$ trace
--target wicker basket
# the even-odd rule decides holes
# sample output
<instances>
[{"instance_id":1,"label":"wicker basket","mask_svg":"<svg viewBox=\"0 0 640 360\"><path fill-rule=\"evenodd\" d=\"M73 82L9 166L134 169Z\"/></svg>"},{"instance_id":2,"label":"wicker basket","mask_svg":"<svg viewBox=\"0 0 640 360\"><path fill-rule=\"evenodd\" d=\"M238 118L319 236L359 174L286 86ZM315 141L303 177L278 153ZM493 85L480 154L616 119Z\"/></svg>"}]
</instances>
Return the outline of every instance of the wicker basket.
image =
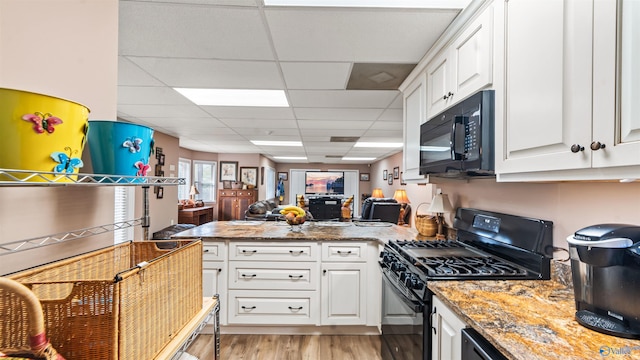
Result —
<instances>
[{"instance_id":1,"label":"wicker basket","mask_svg":"<svg viewBox=\"0 0 640 360\"><path fill-rule=\"evenodd\" d=\"M27 286L39 298L42 305L46 332L59 353L68 359L152 359L202 307L202 245L200 241L172 241L178 245L173 249L161 249L158 245L168 242L156 241L129 242L39 267L12 275L11 278ZM0 318L10 320L0 322L0 348L25 348L28 326L23 306L0 289Z\"/></svg>"},{"instance_id":2,"label":"wicker basket","mask_svg":"<svg viewBox=\"0 0 640 360\"><path fill-rule=\"evenodd\" d=\"M417 230L420 235L431 237L436 235L437 231L437 226L436 217L432 215L423 214L419 214L420 207L428 203L422 203L417 206L415 213L416 213L414 222Z\"/></svg>"}]
</instances>

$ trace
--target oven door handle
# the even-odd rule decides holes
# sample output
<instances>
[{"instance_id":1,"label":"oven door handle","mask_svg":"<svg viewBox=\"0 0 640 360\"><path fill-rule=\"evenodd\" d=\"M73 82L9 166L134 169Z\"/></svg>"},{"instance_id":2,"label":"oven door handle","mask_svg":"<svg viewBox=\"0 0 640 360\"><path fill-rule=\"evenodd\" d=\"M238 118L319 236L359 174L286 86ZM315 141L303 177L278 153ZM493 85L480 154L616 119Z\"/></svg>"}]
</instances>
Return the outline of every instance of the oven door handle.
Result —
<instances>
[{"instance_id":1,"label":"oven door handle","mask_svg":"<svg viewBox=\"0 0 640 360\"><path fill-rule=\"evenodd\" d=\"M416 313L422 313L425 307L425 303L414 296L410 298L405 294L397 289L393 281L390 279L385 271L382 271L384 281L389 285L389 287L411 310Z\"/></svg>"}]
</instances>

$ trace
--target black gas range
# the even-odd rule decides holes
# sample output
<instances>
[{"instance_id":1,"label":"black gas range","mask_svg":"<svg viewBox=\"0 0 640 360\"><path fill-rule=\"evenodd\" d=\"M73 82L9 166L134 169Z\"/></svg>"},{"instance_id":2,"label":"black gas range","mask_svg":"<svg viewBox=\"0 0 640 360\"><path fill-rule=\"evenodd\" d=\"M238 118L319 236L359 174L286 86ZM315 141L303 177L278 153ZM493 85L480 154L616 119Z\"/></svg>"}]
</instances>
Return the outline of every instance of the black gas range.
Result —
<instances>
[{"instance_id":1,"label":"black gas range","mask_svg":"<svg viewBox=\"0 0 640 360\"><path fill-rule=\"evenodd\" d=\"M415 322L407 326L396 320L386 321L383 313L382 333L383 359L431 359L430 328L430 313L432 293L427 288L428 282L447 280L534 280L550 278L550 261L553 255L552 222L548 221L475 209L458 208L453 225L457 232L456 240L433 241L391 240L386 244L381 254L379 263L385 284L385 294L383 298L383 308L397 306L388 302L401 302L408 312L416 319L422 315L422 325L417 327ZM406 349L408 337L412 345Z\"/></svg>"}]
</instances>

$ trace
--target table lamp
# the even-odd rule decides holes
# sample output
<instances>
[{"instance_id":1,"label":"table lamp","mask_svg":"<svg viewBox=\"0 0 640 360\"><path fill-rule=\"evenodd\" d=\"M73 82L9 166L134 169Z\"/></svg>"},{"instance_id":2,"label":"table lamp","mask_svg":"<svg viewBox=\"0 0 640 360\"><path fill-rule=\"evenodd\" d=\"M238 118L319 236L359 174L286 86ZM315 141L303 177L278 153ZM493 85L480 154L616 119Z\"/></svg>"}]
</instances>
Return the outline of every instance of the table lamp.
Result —
<instances>
[{"instance_id":1,"label":"table lamp","mask_svg":"<svg viewBox=\"0 0 640 360\"><path fill-rule=\"evenodd\" d=\"M404 220L406 209L407 204L410 203L410 202L407 196L406 191L405 189L399 189L397 190L396 190L393 197L397 202L401 204L400 212L398 221L398 225L405 225Z\"/></svg>"},{"instance_id":2,"label":"table lamp","mask_svg":"<svg viewBox=\"0 0 640 360\"><path fill-rule=\"evenodd\" d=\"M190 199L192 203L195 203L195 195L198 195L199 193L199 192L195 186L196 185L192 185L190 191L189 196L190 194Z\"/></svg>"},{"instance_id":3,"label":"table lamp","mask_svg":"<svg viewBox=\"0 0 640 360\"><path fill-rule=\"evenodd\" d=\"M443 213L450 212L454 209L453 208L446 194L442 194L439 189L438 192L434 197L430 206L429 211L436 213L436 220L438 228L436 236L436 240L444 240L445 238L443 231L443 225L444 221L443 217Z\"/></svg>"},{"instance_id":4,"label":"table lamp","mask_svg":"<svg viewBox=\"0 0 640 360\"><path fill-rule=\"evenodd\" d=\"M375 188L372 193L371 197L376 198L384 198L384 195L381 189L382 188Z\"/></svg>"}]
</instances>

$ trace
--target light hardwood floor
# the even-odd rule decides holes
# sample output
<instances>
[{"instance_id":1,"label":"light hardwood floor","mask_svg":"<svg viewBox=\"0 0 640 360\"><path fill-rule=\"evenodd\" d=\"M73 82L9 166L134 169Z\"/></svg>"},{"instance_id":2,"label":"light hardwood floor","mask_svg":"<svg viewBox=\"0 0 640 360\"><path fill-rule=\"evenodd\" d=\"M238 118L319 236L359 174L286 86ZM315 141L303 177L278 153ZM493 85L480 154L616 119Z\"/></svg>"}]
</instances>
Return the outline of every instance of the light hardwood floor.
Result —
<instances>
[{"instance_id":1,"label":"light hardwood floor","mask_svg":"<svg viewBox=\"0 0 640 360\"><path fill-rule=\"evenodd\" d=\"M380 336L332 336L326 335L322 336L316 335L226 335L221 335L220 354L221 360L314 360L318 359L327 360L380 360ZM189 349L191 354L201 359L211 359L211 347L205 345L210 343L211 335L200 335Z\"/></svg>"}]
</instances>

